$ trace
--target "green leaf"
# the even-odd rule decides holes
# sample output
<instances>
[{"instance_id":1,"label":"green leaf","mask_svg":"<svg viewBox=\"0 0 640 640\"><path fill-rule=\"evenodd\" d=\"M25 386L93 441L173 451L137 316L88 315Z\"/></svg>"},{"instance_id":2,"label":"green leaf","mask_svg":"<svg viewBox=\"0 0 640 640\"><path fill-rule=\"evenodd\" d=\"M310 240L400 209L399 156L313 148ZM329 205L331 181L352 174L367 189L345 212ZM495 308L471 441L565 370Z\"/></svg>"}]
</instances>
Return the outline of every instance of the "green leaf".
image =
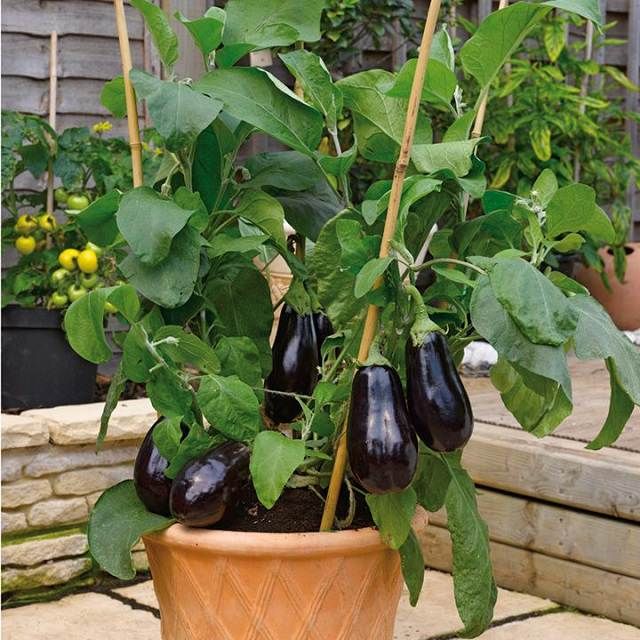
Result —
<instances>
[{"instance_id":1,"label":"green leaf","mask_svg":"<svg viewBox=\"0 0 640 640\"><path fill-rule=\"evenodd\" d=\"M337 122L337 116L342 110L342 94L334 85L330 74L321 58L315 54L304 49L296 49L290 52L278 54L292 75L298 80L304 92L305 99L323 114L329 130L336 130Z\"/></svg>"},{"instance_id":2,"label":"green leaf","mask_svg":"<svg viewBox=\"0 0 640 640\"><path fill-rule=\"evenodd\" d=\"M593 188L581 184L573 184L560 188L550 200L547 210L546 229L548 237L555 238L561 234L569 232L587 232L594 240L609 243L614 242L615 234L612 224L606 214L596 203L596 195Z\"/></svg>"},{"instance_id":3,"label":"green leaf","mask_svg":"<svg viewBox=\"0 0 640 640\"><path fill-rule=\"evenodd\" d=\"M281 152L272 152L260 153L250 157L245 162L245 167L250 173L251 178L241 184L242 188L257 188L272 187L280 191L304 191L312 188L323 176L312 159L296 151L283 151Z\"/></svg>"},{"instance_id":4,"label":"green leaf","mask_svg":"<svg viewBox=\"0 0 640 640\"><path fill-rule=\"evenodd\" d=\"M384 542L393 549L398 549L406 542L411 530L411 523L417 503L417 496L413 488L410 487L401 492L384 494L366 494L366 501L374 521Z\"/></svg>"},{"instance_id":5,"label":"green leaf","mask_svg":"<svg viewBox=\"0 0 640 640\"><path fill-rule=\"evenodd\" d=\"M148 351L146 344L148 337L147 333L141 323L134 323L127 333L122 346L123 352L121 360L124 374L130 380L141 383L146 382L149 378L149 372L156 362Z\"/></svg>"},{"instance_id":6,"label":"green leaf","mask_svg":"<svg viewBox=\"0 0 640 640\"><path fill-rule=\"evenodd\" d=\"M250 253L255 254L270 237L264 234L241 237L233 237L220 232L212 238L207 249L207 255L211 258L219 257L229 253Z\"/></svg>"},{"instance_id":7,"label":"green leaf","mask_svg":"<svg viewBox=\"0 0 640 640\"><path fill-rule=\"evenodd\" d=\"M469 137L471 129L475 119L475 111L471 110L456 119L449 127L445 133L442 140L443 143L452 142L466 141Z\"/></svg>"},{"instance_id":8,"label":"green leaf","mask_svg":"<svg viewBox=\"0 0 640 640\"><path fill-rule=\"evenodd\" d=\"M232 337L222 336L214 347L214 351L220 363L222 376L236 375L249 386L256 387L260 386L262 375L260 357L260 353L257 347L249 337Z\"/></svg>"},{"instance_id":9,"label":"green leaf","mask_svg":"<svg viewBox=\"0 0 640 640\"><path fill-rule=\"evenodd\" d=\"M425 570L425 563L420 544L415 532L411 529L405 542L400 546L399 550L401 562L401 567L404 580L409 592L409 599L411 606L416 607L423 585Z\"/></svg>"},{"instance_id":10,"label":"green leaf","mask_svg":"<svg viewBox=\"0 0 640 640\"><path fill-rule=\"evenodd\" d=\"M197 393L198 402L205 417L214 429L231 439L239 441L247 441L253 438L259 431L262 425L258 401L252 389L236 375L225 377L211 374L202 378Z\"/></svg>"},{"instance_id":11,"label":"green leaf","mask_svg":"<svg viewBox=\"0 0 640 640\"><path fill-rule=\"evenodd\" d=\"M432 173L442 170L449 170L457 177L466 176L472 170L472 157L475 149L482 138L473 138L475 139L453 142L447 142L432 144L415 144L412 153L412 159L418 171L422 173Z\"/></svg>"},{"instance_id":12,"label":"green leaf","mask_svg":"<svg viewBox=\"0 0 640 640\"><path fill-rule=\"evenodd\" d=\"M578 250L585 242L583 237L576 233L569 233L560 240L553 243L553 249L558 252L563 253L572 253Z\"/></svg>"},{"instance_id":13,"label":"green leaf","mask_svg":"<svg viewBox=\"0 0 640 640\"><path fill-rule=\"evenodd\" d=\"M105 491L96 504L90 516L87 535L92 556L104 570L122 580L130 580L135 577L135 570L132 559L131 550L142 535L162 530L171 525L175 520L148 512L138 497L132 480L126 480Z\"/></svg>"},{"instance_id":14,"label":"green leaf","mask_svg":"<svg viewBox=\"0 0 640 640\"><path fill-rule=\"evenodd\" d=\"M179 376L176 372L165 367L162 367L151 371L149 379L146 384L146 391L151 402L158 414L168 418L181 417L188 413L190 409L192 398L191 393L184 386Z\"/></svg>"},{"instance_id":15,"label":"green leaf","mask_svg":"<svg viewBox=\"0 0 640 640\"><path fill-rule=\"evenodd\" d=\"M154 427L152 434L153 442L161 456L170 461L177 453L179 448L182 437L181 423L182 417L177 416L172 418L166 418Z\"/></svg>"},{"instance_id":16,"label":"green leaf","mask_svg":"<svg viewBox=\"0 0 640 640\"><path fill-rule=\"evenodd\" d=\"M497 299L487 276L481 276L472 294L470 306L471 318L474 328L497 350L499 355L505 358L510 362L539 375L556 381L563 387L566 397L571 399L571 382L567 366L566 355L561 346L538 345L531 342L521 331Z\"/></svg>"},{"instance_id":17,"label":"green leaf","mask_svg":"<svg viewBox=\"0 0 640 640\"><path fill-rule=\"evenodd\" d=\"M352 147L343 152L339 155L335 156L316 153L316 160L321 168L327 173L339 177L347 174L357 158L357 139Z\"/></svg>"},{"instance_id":18,"label":"green leaf","mask_svg":"<svg viewBox=\"0 0 640 640\"><path fill-rule=\"evenodd\" d=\"M161 262L153 266L144 264L132 254L128 256L118 265L124 276L142 295L162 307L169 308L181 306L189 300L193 292L200 265L200 255L201 237L195 229L187 225L174 237L169 255Z\"/></svg>"},{"instance_id":19,"label":"green leaf","mask_svg":"<svg viewBox=\"0 0 640 640\"><path fill-rule=\"evenodd\" d=\"M634 402L619 384L616 369L615 361L610 358L607 361L607 367L609 371L611 392L609 408L608 414L605 422L596 438L587 445L586 449L597 450L609 446L617 440L630 417L634 409Z\"/></svg>"},{"instance_id":20,"label":"green leaf","mask_svg":"<svg viewBox=\"0 0 640 640\"><path fill-rule=\"evenodd\" d=\"M556 346L564 344L573 334L577 325L577 315L570 302L559 289L527 261L520 259L499 259L489 275L490 282L497 299L508 312L515 323L531 342Z\"/></svg>"},{"instance_id":21,"label":"green leaf","mask_svg":"<svg viewBox=\"0 0 640 640\"><path fill-rule=\"evenodd\" d=\"M555 271L549 273L547 277L553 284L561 289L566 294L572 294L589 295L588 290L582 285L573 279L560 272Z\"/></svg>"},{"instance_id":22,"label":"green leaf","mask_svg":"<svg viewBox=\"0 0 640 640\"><path fill-rule=\"evenodd\" d=\"M482 88L487 88L505 63L510 59L515 51L526 36L551 9L527 2L518 2L512 5L489 14L482 22L474 34L462 47L460 51L460 59L464 72L474 77Z\"/></svg>"},{"instance_id":23,"label":"green leaf","mask_svg":"<svg viewBox=\"0 0 640 640\"><path fill-rule=\"evenodd\" d=\"M566 35L565 30L565 25L561 22L557 20L548 23L544 25L543 34L543 39L546 51L550 61L555 63L560 55L565 46Z\"/></svg>"},{"instance_id":24,"label":"green leaf","mask_svg":"<svg viewBox=\"0 0 640 640\"><path fill-rule=\"evenodd\" d=\"M598 0L546 0L543 4L577 14L587 19L592 21L597 25L603 25L603 18L600 9L600 5Z\"/></svg>"},{"instance_id":25,"label":"green leaf","mask_svg":"<svg viewBox=\"0 0 640 640\"><path fill-rule=\"evenodd\" d=\"M278 200L264 192L259 190L247 190L242 192L240 199L235 209L234 213L240 217L250 222L269 235L277 245L284 249L286 246L286 239L284 233L284 212L282 207Z\"/></svg>"},{"instance_id":26,"label":"green leaf","mask_svg":"<svg viewBox=\"0 0 640 640\"><path fill-rule=\"evenodd\" d=\"M193 190L199 193L205 206L206 211L210 212L216 204L222 185L223 155L219 137L214 130L214 126L210 126L200 133L195 144L195 151L192 169L192 178ZM213 124L222 127L219 118Z\"/></svg>"},{"instance_id":27,"label":"green leaf","mask_svg":"<svg viewBox=\"0 0 640 640\"><path fill-rule=\"evenodd\" d=\"M118 229L115 215L116 216L120 203L121 196L119 192L114 190L96 199L76 217L77 223L90 241L101 247L109 246L115 241L118 234Z\"/></svg>"},{"instance_id":28,"label":"green leaf","mask_svg":"<svg viewBox=\"0 0 640 640\"><path fill-rule=\"evenodd\" d=\"M447 523L452 540L453 552L453 565L452 569L455 599L458 611L465 626L465 636L474 637L483 632L492 621L493 611L497 596L497 590L492 571L488 528L478 512L473 481L461 466L459 453L441 456L451 473L451 480L446 499Z\"/></svg>"},{"instance_id":29,"label":"green leaf","mask_svg":"<svg viewBox=\"0 0 640 640\"><path fill-rule=\"evenodd\" d=\"M244 68L218 69L205 75L194 84L194 88L223 102L227 113L254 126L295 150L311 155L318 145L322 134L323 119L320 113L300 100L276 78L262 69L250 67Z\"/></svg>"},{"instance_id":30,"label":"green leaf","mask_svg":"<svg viewBox=\"0 0 640 640\"><path fill-rule=\"evenodd\" d=\"M139 187L127 193L122 197L116 218L119 230L141 263L150 266L156 266L169 255L173 239L184 228L194 211L181 209L173 200L165 198L149 187Z\"/></svg>"},{"instance_id":31,"label":"green leaf","mask_svg":"<svg viewBox=\"0 0 640 640\"><path fill-rule=\"evenodd\" d=\"M439 456L427 451L422 445L420 449L418 470L412 484L413 487L416 492L418 504L428 511L435 512L442 508L444 505L451 478L448 467Z\"/></svg>"},{"instance_id":32,"label":"green leaf","mask_svg":"<svg viewBox=\"0 0 640 640\"><path fill-rule=\"evenodd\" d=\"M221 44L226 17L226 13L223 9L214 6L208 8L203 17L192 20L187 19L179 10L174 15L177 20L181 22L190 33L195 43L206 57Z\"/></svg>"},{"instance_id":33,"label":"green leaf","mask_svg":"<svg viewBox=\"0 0 640 640\"><path fill-rule=\"evenodd\" d=\"M161 8L146 0L131 0L131 4L142 13L147 27L151 34L155 46L164 65L170 69L178 59L179 55L179 45L177 37L170 25L168 17Z\"/></svg>"},{"instance_id":34,"label":"green leaf","mask_svg":"<svg viewBox=\"0 0 640 640\"><path fill-rule=\"evenodd\" d=\"M109 420L119 401L121 396L124 391L127 378L123 372L123 363L120 361L113 375L106 395L105 402L101 416L100 423L100 427L96 442L96 451L100 451L107 434Z\"/></svg>"},{"instance_id":35,"label":"green leaf","mask_svg":"<svg viewBox=\"0 0 640 640\"><path fill-rule=\"evenodd\" d=\"M100 102L115 118L122 118L127 115L125 93L124 80L122 75L118 75L104 84L103 88L100 95Z\"/></svg>"},{"instance_id":36,"label":"green leaf","mask_svg":"<svg viewBox=\"0 0 640 640\"><path fill-rule=\"evenodd\" d=\"M168 355L173 361L181 365L190 364L208 373L220 373L220 363L212 348L198 337L179 326L166 325L156 331L153 339L156 343L169 339L166 343L156 345L160 353Z\"/></svg>"},{"instance_id":37,"label":"green leaf","mask_svg":"<svg viewBox=\"0 0 640 640\"><path fill-rule=\"evenodd\" d=\"M267 509L271 508L279 498L287 482L297 467L304 461L305 453L304 440L294 440L277 431L262 431L256 435L253 445L250 463L251 478L259 500Z\"/></svg>"},{"instance_id":38,"label":"green leaf","mask_svg":"<svg viewBox=\"0 0 640 640\"><path fill-rule=\"evenodd\" d=\"M225 45L244 43L252 45L252 48L261 49L279 46L287 46L297 41L314 42L320 39L320 17L325 4L324 0L308 0L302 4L296 0L262 0L258 2L246 2L246 0L229 0L226 4L227 21L223 41Z\"/></svg>"},{"instance_id":39,"label":"green leaf","mask_svg":"<svg viewBox=\"0 0 640 640\"><path fill-rule=\"evenodd\" d=\"M428 63L421 97L422 101L449 106L451 102L457 83L457 79L453 71L437 59L431 58ZM410 95L417 64L417 59L413 58L407 61L399 71L391 87L385 92L389 96L408 99Z\"/></svg>"},{"instance_id":40,"label":"green leaf","mask_svg":"<svg viewBox=\"0 0 640 640\"><path fill-rule=\"evenodd\" d=\"M195 423L190 425L188 434L180 443L176 452L170 461L169 465L165 471L165 475L170 479L174 479L183 467L189 462L200 456L216 446L223 443L225 439L221 434L212 429L206 431L200 424Z\"/></svg>"},{"instance_id":41,"label":"green leaf","mask_svg":"<svg viewBox=\"0 0 640 640\"><path fill-rule=\"evenodd\" d=\"M599 303L589 296L576 295L571 300L578 313L578 324L574 338L576 356L580 359L611 359L615 367L617 385L621 387L636 405L640 405L640 352L626 336L616 328L611 319Z\"/></svg>"},{"instance_id":42,"label":"green leaf","mask_svg":"<svg viewBox=\"0 0 640 640\"><path fill-rule=\"evenodd\" d=\"M354 294L356 298L361 298L367 294L371 290L378 279L383 275L387 268L395 259L388 256L383 258L375 258L366 263L359 272L356 278L354 288Z\"/></svg>"},{"instance_id":43,"label":"green leaf","mask_svg":"<svg viewBox=\"0 0 640 640\"><path fill-rule=\"evenodd\" d=\"M139 97L146 99L147 106L155 127L159 134L164 137L167 148L171 151L178 151L182 148L193 143L201 132L208 127L221 111L223 103L194 90L186 84L160 80L147 73L134 69L129 73Z\"/></svg>"}]
</instances>

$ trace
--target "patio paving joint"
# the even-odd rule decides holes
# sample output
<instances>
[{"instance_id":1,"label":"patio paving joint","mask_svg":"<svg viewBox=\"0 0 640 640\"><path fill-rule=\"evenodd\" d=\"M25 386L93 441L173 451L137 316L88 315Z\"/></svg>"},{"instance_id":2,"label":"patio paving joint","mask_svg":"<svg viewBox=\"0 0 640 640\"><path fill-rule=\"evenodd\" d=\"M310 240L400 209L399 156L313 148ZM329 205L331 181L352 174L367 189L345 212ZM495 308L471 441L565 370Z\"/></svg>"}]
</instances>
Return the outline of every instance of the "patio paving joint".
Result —
<instances>
[{"instance_id":1,"label":"patio paving joint","mask_svg":"<svg viewBox=\"0 0 640 640\"><path fill-rule=\"evenodd\" d=\"M100 593L130 607L135 610L139 610L150 613L160 620L160 613L159 609L143 604L136 600L110 590L98 591Z\"/></svg>"},{"instance_id":2,"label":"patio paving joint","mask_svg":"<svg viewBox=\"0 0 640 640\"><path fill-rule=\"evenodd\" d=\"M487 629L491 629L512 623L534 618L542 617L552 614L567 612L569 608L558 605L549 608L516 615L508 616L499 620L495 620L489 625ZM425 636L423 640L456 640L462 637L460 634L464 631L462 629L452 633L450 632L433 636Z\"/></svg>"}]
</instances>

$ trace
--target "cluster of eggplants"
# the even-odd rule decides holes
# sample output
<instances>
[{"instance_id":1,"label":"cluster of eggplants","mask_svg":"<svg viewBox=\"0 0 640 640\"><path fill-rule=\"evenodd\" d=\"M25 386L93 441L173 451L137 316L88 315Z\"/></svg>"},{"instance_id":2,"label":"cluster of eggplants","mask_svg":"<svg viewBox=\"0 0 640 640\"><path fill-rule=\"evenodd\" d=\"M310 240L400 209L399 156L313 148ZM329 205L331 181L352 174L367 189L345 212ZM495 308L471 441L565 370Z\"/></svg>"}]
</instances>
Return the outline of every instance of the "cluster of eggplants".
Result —
<instances>
[{"instance_id":1,"label":"cluster of eggplants","mask_svg":"<svg viewBox=\"0 0 640 640\"><path fill-rule=\"evenodd\" d=\"M249 479L249 449L242 443L228 441L206 452L184 466L173 481L164 474L169 463L159 452L153 440L153 431L161 420L158 420L147 433L138 452L134 468L134 485L138 496L148 510L154 513L174 518L183 524L194 527L209 527L220 521L237 493Z\"/></svg>"},{"instance_id":2,"label":"cluster of eggplants","mask_svg":"<svg viewBox=\"0 0 640 640\"><path fill-rule=\"evenodd\" d=\"M334 331L329 320L323 313L299 314L289 305L285 304L281 313L272 350L272 370L265 381L265 413L274 423L290 423L302 412L296 397L283 395L282 392L304 395L311 395L319 377L318 368L321 358L320 349L325 338ZM269 393L272 391L282 393Z\"/></svg>"},{"instance_id":3,"label":"cluster of eggplants","mask_svg":"<svg viewBox=\"0 0 640 640\"><path fill-rule=\"evenodd\" d=\"M369 493L380 494L402 491L410 485L416 470L418 458L417 434L428 447L438 452L449 452L463 447L471 436L473 419L469 400L448 348L446 340L441 333L434 332L427 335L421 344L415 347L409 339L406 349L407 383L407 397L406 402L398 374L392 367L380 365L364 366L357 371L353 380L347 439L348 456L351 470L356 479Z\"/></svg>"}]
</instances>

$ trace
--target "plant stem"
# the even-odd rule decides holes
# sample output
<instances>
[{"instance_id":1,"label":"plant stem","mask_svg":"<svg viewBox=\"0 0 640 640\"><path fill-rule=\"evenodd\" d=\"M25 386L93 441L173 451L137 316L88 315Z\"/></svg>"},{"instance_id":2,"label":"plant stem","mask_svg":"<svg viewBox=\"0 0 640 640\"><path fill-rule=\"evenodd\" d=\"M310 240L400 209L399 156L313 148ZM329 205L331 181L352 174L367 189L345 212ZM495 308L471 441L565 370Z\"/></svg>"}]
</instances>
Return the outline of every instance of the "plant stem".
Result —
<instances>
[{"instance_id":1,"label":"plant stem","mask_svg":"<svg viewBox=\"0 0 640 640\"><path fill-rule=\"evenodd\" d=\"M349 185L348 176L345 172L340 178L341 185L346 206L351 207L350 187ZM339 157L342 153L341 145L340 143L338 134L336 129L329 130L336 153Z\"/></svg>"},{"instance_id":2,"label":"plant stem","mask_svg":"<svg viewBox=\"0 0 640 640\"><path fill-rule=\"evenodd\" d=\"M450 258L438 258L427 261L418 266L411 267L411 271L418 272L430 267L434 264L443 263L449 263L456 264L470 268L483 275L486 275L486 271L474 264L461 260Z\"/></svg>"}]
</instances>

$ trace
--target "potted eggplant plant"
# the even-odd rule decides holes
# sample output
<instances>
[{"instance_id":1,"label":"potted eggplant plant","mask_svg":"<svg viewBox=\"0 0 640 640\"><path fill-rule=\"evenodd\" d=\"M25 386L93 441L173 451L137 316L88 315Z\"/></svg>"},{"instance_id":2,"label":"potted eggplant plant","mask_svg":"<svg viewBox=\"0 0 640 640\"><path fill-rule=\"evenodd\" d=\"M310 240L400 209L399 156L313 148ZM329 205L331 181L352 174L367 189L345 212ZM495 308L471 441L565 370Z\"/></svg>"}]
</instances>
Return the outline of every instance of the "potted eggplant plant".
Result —
<instances>
[{"instance_id":1,"label":"potted eggplant plant","mask_svg":"<svg viewBox=\"0 0 640 640\"><path fill-rule=\"evenodd\" d=\"M418 61L410 59L397 74L373 69L334 81L321 59L298 44L318 39L323 0L232 0L194 20L176 14L202 52L207 71L195 81L174 78L178 39L161 10L145 0L131 0L145 18L167 71L165 81L133 69L129 75L167 149L156 187L110 192L83 211L78 219L125 255L118 266L127 283L92 291L69 307L64 323L72 347L96 364L111 357L101 323L108 303L129 326L120 339L124 355L106 400L98 442L100 446L126 379L143 383L158 414L140 449L133 478L106 491L94 507L88 528L92 555L104 569L123 580L134 577L130 549L143 536L161 610L163 638L245 638L257 633L276 638L390 639L403 576L415 605L425 572L420 537L426 518L416 516L418 506L430 511L446 507L453 548L453 578L459 612L468 636L479 635L491 621L497 591L491 569L487 528L478 513L473 482L461 464L461 450L472 435L473 417L456 365L467 342L482 336L499 352L491 377L509 411L535 436L549 435L573 410L567 355L607 361L615 403L592 449L615 441L640 398L640 355L578 283L544 265L546 255L580 233L610 241L614 230L589 186L577 184L559 188L552 171L543 170L527 196L487 190L481 160L483 139L469 135L477 110L497 73L531 28L557 5L597 21L591 1L520 2L487 17L460 51L461 71L457 70L447 30L438 30ZM396 179L373 182L360 202L351 201L348 174L357 156L396 167ZM272 347L269 342L274 310L263 266L280 254L293 273ZM298 84L296 94L264 70L236 64L248 51L296 45L279 56ZM238 158L240 147L255 131L272 136L289 150ZM456 83L462 71L480 86L479 102L466 110ZM102 100L113 112L124 113L122 77L107 83ZM432 108L447 111L450 123L434 142L428 114ZM405 144L408 105L416 103L414 143ZM464 216L468 197L480 202L484 213L469 221ZM436 279L421 293L415 285L420 271L431 269ZM283 234L285 219L296 231L296 252ZM337 121L349 116L352 126L339 132ZM433 3L428 23L433 29L438 3Z\"/></svg>"}]
</instances>

